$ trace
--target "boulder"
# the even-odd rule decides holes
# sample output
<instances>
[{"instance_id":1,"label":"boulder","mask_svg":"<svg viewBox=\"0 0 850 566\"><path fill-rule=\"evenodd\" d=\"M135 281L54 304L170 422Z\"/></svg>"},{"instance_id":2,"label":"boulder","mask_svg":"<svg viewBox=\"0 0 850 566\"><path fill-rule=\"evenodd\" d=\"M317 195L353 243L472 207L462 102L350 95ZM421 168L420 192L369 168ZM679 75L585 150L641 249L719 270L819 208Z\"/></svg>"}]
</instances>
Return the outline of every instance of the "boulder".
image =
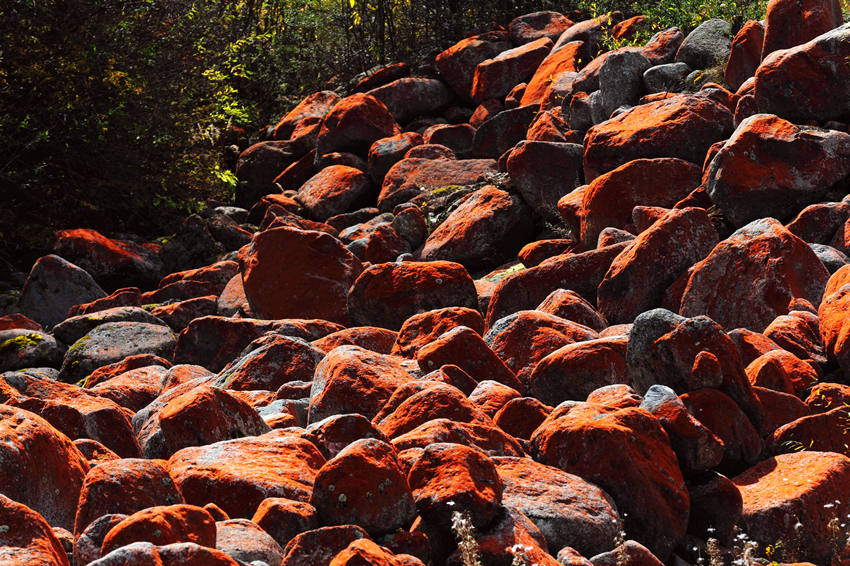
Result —
<instances>
[{"instance_id":1,"label":"boulder","mask_svg":"<svg viewBox=\"0 0 850 566\"><path fill-rule=\"evenodd\" d=\"M430 78L409 77L398 79L382 86L371 90L366 93L384 104L398 123L406 123L417 117L434 115L451 103L454 97L449 89L441 80Z\"/></svg>"},{"instance_id":2,"label":"boulder","mask_svg":"<svg viewBox=\"0 0 850 566\"><path fill-rule=\"evenodd\" d=\"M475 70L478 64L494 57L510 48L511 44L508 40L508 34L504 31L492 31L469 37L457 43L448 49L436 56L435 63L442 77L451 87L458 96L467 100L471 99L471 92Z\"/></svg>"},{"instance_id":3,"label":"boulder","mask_svg":"<svg viewBox=\"0 0 850 566\"><path fill-rule=\"evenodd\" d=\"M553 45L552 40L544 36L523 45L501 52L495 57L482 61L476 66L470 92L471 98L478 103L490 98L502 98L509 93L512 88L530 77L552 49Z\"/></svg>"},{"instance_id":4,"label":"boulder","mask_svg":"<svg viewBox=\"0 0 850 566\"><path fill-rule=\"evenodd\" d=\"M574 41L549 54L540 64L529 80L519 105L542 104L547 97L547 93L552 87L558 77L568 73L574 73L579 70L584 44L579 41Z\"/></svg>"},{"instance_id":5,"label":"boulder","mask_svg":"<svg viewBox=\"0 0 850 566\"><path fill-rule=\"evenodd\" d=\"M193 542L205 547L214 547L216 543L216 524L212 516L204 509L193 505L177 504L176 505L151 507L129 515L111 528L104 538L101 552L105 555L121 547L137 542L148 542L158 545L163 545L181 542Z\"/></svg>"},{"instance_id":6,"label":"boulder","mask_svg":"<svg viewBox=\"0 0 850 566\"><path fill-rule=\"evenodd\" d=\"M372 183L368 176L360 170L344 165L333 165L323 169L304 183L298 191L297 197L312 217L321 220L326 220L332 216L351 211L370 204L373 197Z\"/></svg>"},{"instance_id":7,"label":"boulder","mask_svg":"<svg viewBox=\"0 0 850 566\"><path fill-rule=\"evenodd\" d=\"M791 2L787 0L771 0L767 6L765 17L765 24L763 46L763 53L765 57L775 51L794 47L807 42L842 25L843 21L841 3L837 0L805 0L801 2Z\"/></svg>"},{"instance_id":8,"label":"boulder","mask_svg":"<svg viewBox=\"0 0 850 566\"><path fill-rule=\"evenodd\" d=\"M498 158L527 137L527 132L539 110L539 106L534 104L513 108L509 108L498 113L481 124L476 131L473 139L472 154L479 158Z\"/></svg>"},{"instance_id":9,"label":"boulder","mask_svg":"<svg viewBox=\"0 0 850 566\"><path fill-rule=\"evenodd\" d=\"M546 37L554 41L567 29L573 25L572 21L561 13L553 11L538 11L516 17L509 23L509 34L512 42L516 45L522 45Z\"/></svg>"},{"instance_id":10,"label":"boulder","mask_svg":"<svg viewBox=\"0 0 850 566\"><path fill-rule=\"evenodd\" d=\"M540 215L550 220L559 218L557 206L559 199L582 184L582 162L583 150L580 144L537 141L521 141L511 153L507 161L507 171L525 201Z\"/></svg>"},{"instance_id":11,"label":"boulder","mask_svg":"<svg viewBox=\"0 0 850 566\"><path fill-rule=\"evenodd\" d=\"M235 204L244 208L250 208L258 200L265 195L275 192L273 182L282 172L300 157L291 143L287 141L264 141L252 145L239 154L235 168L235 172L240 184L236 192Z\"/></svg>"},{"instance_id":12,"label":"boulder","mask_svg":"<svg viewBox=\"0 0 850 566\"><path fill-rule=\"evenodd\" d=\"M21 313L48 330L65 319L70 308L76 305L89 302L106 296L106 294L88 272L56 255L48 255L38 259L31 269L18 299L18 307Z\"/></svg>"},{"instance_id":13,"label":"boulder","mask_svg":"<svg viewBox=\"0 0 850 566\"><path fill-rule=\"evenodd\" d=\"M392 349L392 353L406 357L414 357L417 350L436 339L445 332L457 326L465 326L471 328L480 335L484 333L484 321L480 313L475 309L467 307L445 307L415 314L406 319L402 325Z\"/></svg>"},{"instance_id":14,"label":"boulder","mask_svg":"<svg viewBox=\"0 0 850 566\"><path fill-rule=\"evenodd\" d=\"M731 24L722 19L710 19L700 24L687 35L677 51L676 60L687 63L692 69L707 69L724 63L729 55L732 41Z\"/></svg>"},{"instance_id":15,"label":"boulder","mask_svg":"<svg viewBox=\"0 0 850 566\"><path fill-rule=\"evenodd\" d=\"M754 20L748 20L736 34L731 43L730 52L724 71L724 78L731 89L736 90L747 80L753 77L762 59L762 49L764 42L764 27L761 22Z\"/></svg>"},{"instance_id":16,"label":"boulder","mask_svg":"<svg viewBox=\"0 0 850 566\"><path fill-rule=\"evenodd\" d=\"M54 252L88 272L104 286L112 288L141 283L146 286L153 283L160 277L163 266L158 254L148 246L144 246L128 240L122 240L109 238L93 229L57 230Z\"/></svg>"},{"instance_id":17,"label":"boulder","mask_svg":"<svg viewBox=\"0 0 850 566\"><path fill-rule=\"evenodd\" d=\"M350 152L365 158L370 147L374 141L401 133L400 128L386 106L370 94L356 93L340 100L323 118L316 143L317 159L326 154L337 152Z\"/></svg>"},{"instance_id":18,"label":"boulder","mask_svg":"<svg viewBox=\"0 0 850 566\"><path fill-rule=\"evenodd\" d=\"M42 565L47 566L69 566L69 561L65 550L55 535L51 527L41 515L27 506L11 499L5 495L0 494L0 522L6 527L0 535L0 561L10 566Z\"/></svg>"},{"instance_id":19,"label":"boulder","mask_svg":"<svg viewBox=\"0 0 850 566\"><path fill-rule=\"evenodd\" d=\"M307 119L323 119L326 114L339 102L340 98L337 94L331 91L320 91L311 94L301 101L295 107L282 117L275 127L273 135L274 139L281 140L288 139L297 125L301 122Z\"/></svg>"},{"instance_id":20,"label":"boulder","mask_svg":"<svg viewBox=\"0 0 850 566\"><path fill-rule=\"evenodd\" d=\"M486 176L497 172L497 165L494 159L477 159L459 160L410 158L401 160L391 167L385 176L378 199L378 207L384 212L390 211L396 206L413 199L421 194L427 195L432 190L453 185L468 185L476 183Z\"/></svg>"}]
</instances>

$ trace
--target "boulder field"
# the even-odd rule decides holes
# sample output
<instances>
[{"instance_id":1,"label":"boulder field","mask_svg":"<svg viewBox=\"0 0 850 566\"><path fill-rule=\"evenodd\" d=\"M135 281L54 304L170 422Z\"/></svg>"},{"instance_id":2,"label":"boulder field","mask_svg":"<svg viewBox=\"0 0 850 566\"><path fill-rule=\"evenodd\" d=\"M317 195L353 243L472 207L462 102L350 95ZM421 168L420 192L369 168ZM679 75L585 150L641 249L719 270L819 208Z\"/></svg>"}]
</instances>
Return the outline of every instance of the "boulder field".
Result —
<instances>
[{"instance_id":1,"label":"boulder field","mask_svg":"<svg viewBox=\"0 0 850 566\"><path fill-rule=\"evenodd\" d=\"M555 11L529 14L448 47L426 70L397 63L358 77L349 90L315 92L252 141L240 141L235 203L188 217L162 245L80 228L57 231L54 251L33 264L15 304L0 316L0 562L6 565L491 566L754 564L756 554L782 564L846 565L850 563L850 34L836 0L770 0L764 22L706 21L686 35L676 28L658 31L646 44L605 50L605 37L627 40L651 20L617 14L577 22Z\"/></svg>"}]
</instances>

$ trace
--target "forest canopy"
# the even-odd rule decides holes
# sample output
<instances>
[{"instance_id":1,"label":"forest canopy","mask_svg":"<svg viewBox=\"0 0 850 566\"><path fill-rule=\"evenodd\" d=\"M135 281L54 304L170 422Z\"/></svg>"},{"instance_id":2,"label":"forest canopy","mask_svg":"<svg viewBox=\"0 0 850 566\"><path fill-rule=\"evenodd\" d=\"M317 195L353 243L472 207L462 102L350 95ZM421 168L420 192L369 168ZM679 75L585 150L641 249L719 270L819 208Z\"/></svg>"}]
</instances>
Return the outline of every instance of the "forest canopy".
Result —
<instances>
[{"instance_id":1,"label":"forest canopy","mask_svg":"<svg viewBox=\"0 0 850 566\"><path fill-rule=\"evenodd\" d=\"M86 226L113 234L129 231L147 237L167 234L174 226L174 219L214 202L229 203L236 179L222 151L239 127L249 134L275 121L307 93L322 88L340 88L356 74L376 65L406 60L415 69L466 35L508 23L516 15L537 10L554 10L590 17L618 9L626 15L648 14L655 29L677 25L686 32L712 16L734 21L763 16L764 1L656 0L584 0L560 2L548 0L193 0L7 0L0 5L0 139L5 150L0 159L0 189L4 205L0 210L0 260L26 266L50 247L55 229Z\"/></svg>"}]
</instances>

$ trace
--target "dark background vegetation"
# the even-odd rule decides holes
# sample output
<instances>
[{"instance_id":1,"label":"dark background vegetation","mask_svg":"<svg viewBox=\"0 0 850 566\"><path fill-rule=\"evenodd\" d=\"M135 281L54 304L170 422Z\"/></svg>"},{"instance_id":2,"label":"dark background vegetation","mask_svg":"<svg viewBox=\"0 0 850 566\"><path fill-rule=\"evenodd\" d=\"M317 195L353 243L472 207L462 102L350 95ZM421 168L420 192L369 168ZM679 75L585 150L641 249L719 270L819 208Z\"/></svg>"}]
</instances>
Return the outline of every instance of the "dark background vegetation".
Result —
<instances>
[{"instance_id":1,"label":"dark background vegetation","mask_svg":"<svg viewBox=\"0 0 850 566\"><path fill-rule=\"evenodd\" d=\"M547 0L96 0L4 0L0 5L0 259L25 271L38 256L50 251L55 229L90 226L112 236L131 232L148 239L172 233L178 219L213 202L229 203L236 178L222 162L222 134L235 125L250 132L275 121L307 93L338 84L377 64L406 60L415 68L466 35L488 28L491 21L505 26L514 16L537 10L582 11L591 16L619 8L626 16L647 12L656 30L678 24L685 32L709 17L761 17L763 2L752 0L744 4L703 0L582 0L562 2Z\"/></svg>"}]
</instances>

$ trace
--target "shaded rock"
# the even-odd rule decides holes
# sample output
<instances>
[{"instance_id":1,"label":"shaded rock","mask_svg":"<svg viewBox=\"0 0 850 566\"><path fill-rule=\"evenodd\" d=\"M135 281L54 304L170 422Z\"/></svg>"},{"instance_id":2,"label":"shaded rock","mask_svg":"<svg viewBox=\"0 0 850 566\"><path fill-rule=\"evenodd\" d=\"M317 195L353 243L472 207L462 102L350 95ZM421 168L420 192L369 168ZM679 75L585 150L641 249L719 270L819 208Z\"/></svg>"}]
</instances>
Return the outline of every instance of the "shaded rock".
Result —
<instances>
[{"instance_id":1,"label":"shaded rock","mask_svg":"<svg viewBox=\"0 0 850 566\"><path fill-rule=\"evenodd\" d=\"M731 25L723 19L711 19L702 23L687 35L677 51L676 60L687 63L692 69L706 69L724 63L729 56L732 40Z\"/></svg>"},{"instance_id":2,"label":"shaded rock","mask_svg":"<svg viewBox=\"0 0 850 566\"><path fill-rule=\"evenodd\" d=\"M11 566L39 565L50 566L69 566L69 561L65 551L50 526L41 515L23 504L17 502L0 493L0 521L6 527L0 535L0 560Z\"/></svg>"},{"instance_id":3,"label":"shaded rock","mask_svg":"<svg viewBox=\"0 0 850 566\"><path fill-rule=\"evenodd\" d=\"M276 542L274 538L257 525L246 519L231 519L216 522L216 538L215 547L232 558L247 563L260 561L271 566L279 566L283 558L283 547Z\"/></svg>"},{"instance_id":4,"label":"shaded rock","mask_svg":"<svg viewBox=\"0 0 850 566\"><path fill-rule=\"evenodd\" d=\"M459 97L470 100L475 70L478 64L511 48L507 33L503 31L491 31L469 37L457 43L437 56L435 63L442 77L452 88Z\"/></svg>"},{"instance_id":5,"label":"shaded rock","mask_svg":"<svg viewBox=\"0 0 850 566\"><path fill-rule=\"evenodd\" d=\"M128 240L122 240L109 238L93 229L57 230L54 252L88 272L105 286L114 288L141 282L145 286L155 282L161 274L163 267L162 262L155 251L147 247Z\"/></svg>"},{"instance_id":6,"label":"shaded rock","mask_svg":"<svg viewBox=\"0 0 850 566\"><path fill-rule=\"evenodd\" d=\"M469 327L480 334L484 334L484 321L481 315L477 310L467 307L446 307L439 309L431 310L413 315L406 319L399 330L398 335L392 350L393 354L409 357L413 357L419 348L431 342L450 329L459 326Z\"/></svg>"},{"instance_id":7,"label":"shaded rock","mask_svg":"<svg viewBox=\"0 0 850 566\"><path fill-rule=\"evenodd\" d=\"M318 528L318 521L315 508L307 503L283 498L266 498L260 505L251 520L271 536L283 549L298 534Z\"/></svg>"},{"instance_id":8,"label":"shaded rock","mask_svg":"<svg viewBox=\"0 0 850 566\"><path fill-rule=\"evenodd\" d=\"M536 40L542 37L547 37L554 41L567 29L574 23L561 13L553 11L537 11L514 18L509 25L509 34L513 43L517 45L525 44Z\"/></svg>"},{"instance_id":9,"label":"shaded rock","mask_svg":"<svg viewBox=\"0 0 850 566\"><path fill-rule=\"evenodd\" d=\"M70 308L76 305L89 302L106 296L105 292L101 289L89 273L56 255L48 255L38 259L31 269L18 300L18 307L21 313L48 330L65 319Z\"/></svg>"},{"instance_id":10,"label":"shaded rock","mask_svg":"<svg viewBox=\"0 0 850 566\"><path fill-rule=\"evenodd\" d=\"M491 159L448 160L438 159L410 158L402 160L392 166L385 176L378 199L378 207L383 211L391 211L395 206L411 200L423 193L451 185L467 185L476 183L486 176L497 172L497 163Z\"/></svg>"},{"instance_id":11,"label":"shaded rock","mask_svg":"<svg viewBox=\"0 0 850 566\"><path fill-rule=\"evenodd\" d=\"M560 218L557 208L558 200L582 184L582 147L578 144L535 141L523 141L512 151L507 163L507 171L525 201L539 214L545 218L552 219Z\"/></svg>"},{"instance_id":12,"label":"shaded rock","mask_svg":"<svg viewBox=\"0 0 850 566\"><path fill-rule=\"evenodd\" d=\"M367 93L384 104L398 123L406 123L414 118L425 115L434 115L447 106L453 100L453 95L443 82L437 79L415 77L399 78L399 79L373 89Z\"/></svg>"},{"instance_id":13,"label":"shaded rock","mask_svg":"<svg viewBox=\"0 0 850 566\"><path fill-rule=\"evenodd\" d=\"M273 335L262 345L252 350L219 373L215 386L235 390L275 390L285 383L292 381L311 381L316 366L324 356L324 352L301 339L288 336Z\"/></svg>"},{"instance_id":14,"label":"shaded rock","mask_svg":"<svg viewBox=\"0 0 850 566\"><path fill-rule=\"evenodd\" d=\"M142 308L131 306L126 307L115 307L89 314L69 317L54 327L53 332L54 336L66 344L72 344L101 324L117 322L133 322L153 324L163 326L163 321Z\"/></svg>"},{"instance_id":15,"label":"shaded rock","mask_svg":"<svg viewBox=\"0 0 850 566\"><path fill-rule=\"evenodd\" d=\"M285 553L282 565L287 566L304 565L328 566L336 555L346 549L350 543L359 539L370 539L369 535L361 528L355 525L344 525L319 528L301 533L292 539L284 549Z\"/></svg>"},{"instance_id":16,"label":"shaded rock","mask_svg":"<svg viewBox=\"0 0 850 566\"><path fill-rule=\"evenodd\" d=\"M480 125L476 131L473 141L472 154L480 158L491 158L496 159L518 143L526 138L527 132L539 110L538 105L532 104L504 110L500 112Z\"/></svg>"},{"instance_id":17,"label":"shaded rock","mask_svg":"<svg viewBox=\"0 0 850 566\"><path fill-rule=\"evenodd\" d=\"M685 78L693 71L685 62L675 62L651 67L646 70L643 75L643 83L646 89L651 93L677 92L681 90L684 85Z\"/></svg>"},{"instance_id":18,"label":"shaded rock","mask_svg":"<svg viewBox=\"0 0 850 566\"><path fill-rule=\"evenodd\" d=\"M61 365L66 348L51 335L39 331L22 329L0 330L0 371L6 371L34 367L57 367Z\"/></svg>"}]
</instances>

